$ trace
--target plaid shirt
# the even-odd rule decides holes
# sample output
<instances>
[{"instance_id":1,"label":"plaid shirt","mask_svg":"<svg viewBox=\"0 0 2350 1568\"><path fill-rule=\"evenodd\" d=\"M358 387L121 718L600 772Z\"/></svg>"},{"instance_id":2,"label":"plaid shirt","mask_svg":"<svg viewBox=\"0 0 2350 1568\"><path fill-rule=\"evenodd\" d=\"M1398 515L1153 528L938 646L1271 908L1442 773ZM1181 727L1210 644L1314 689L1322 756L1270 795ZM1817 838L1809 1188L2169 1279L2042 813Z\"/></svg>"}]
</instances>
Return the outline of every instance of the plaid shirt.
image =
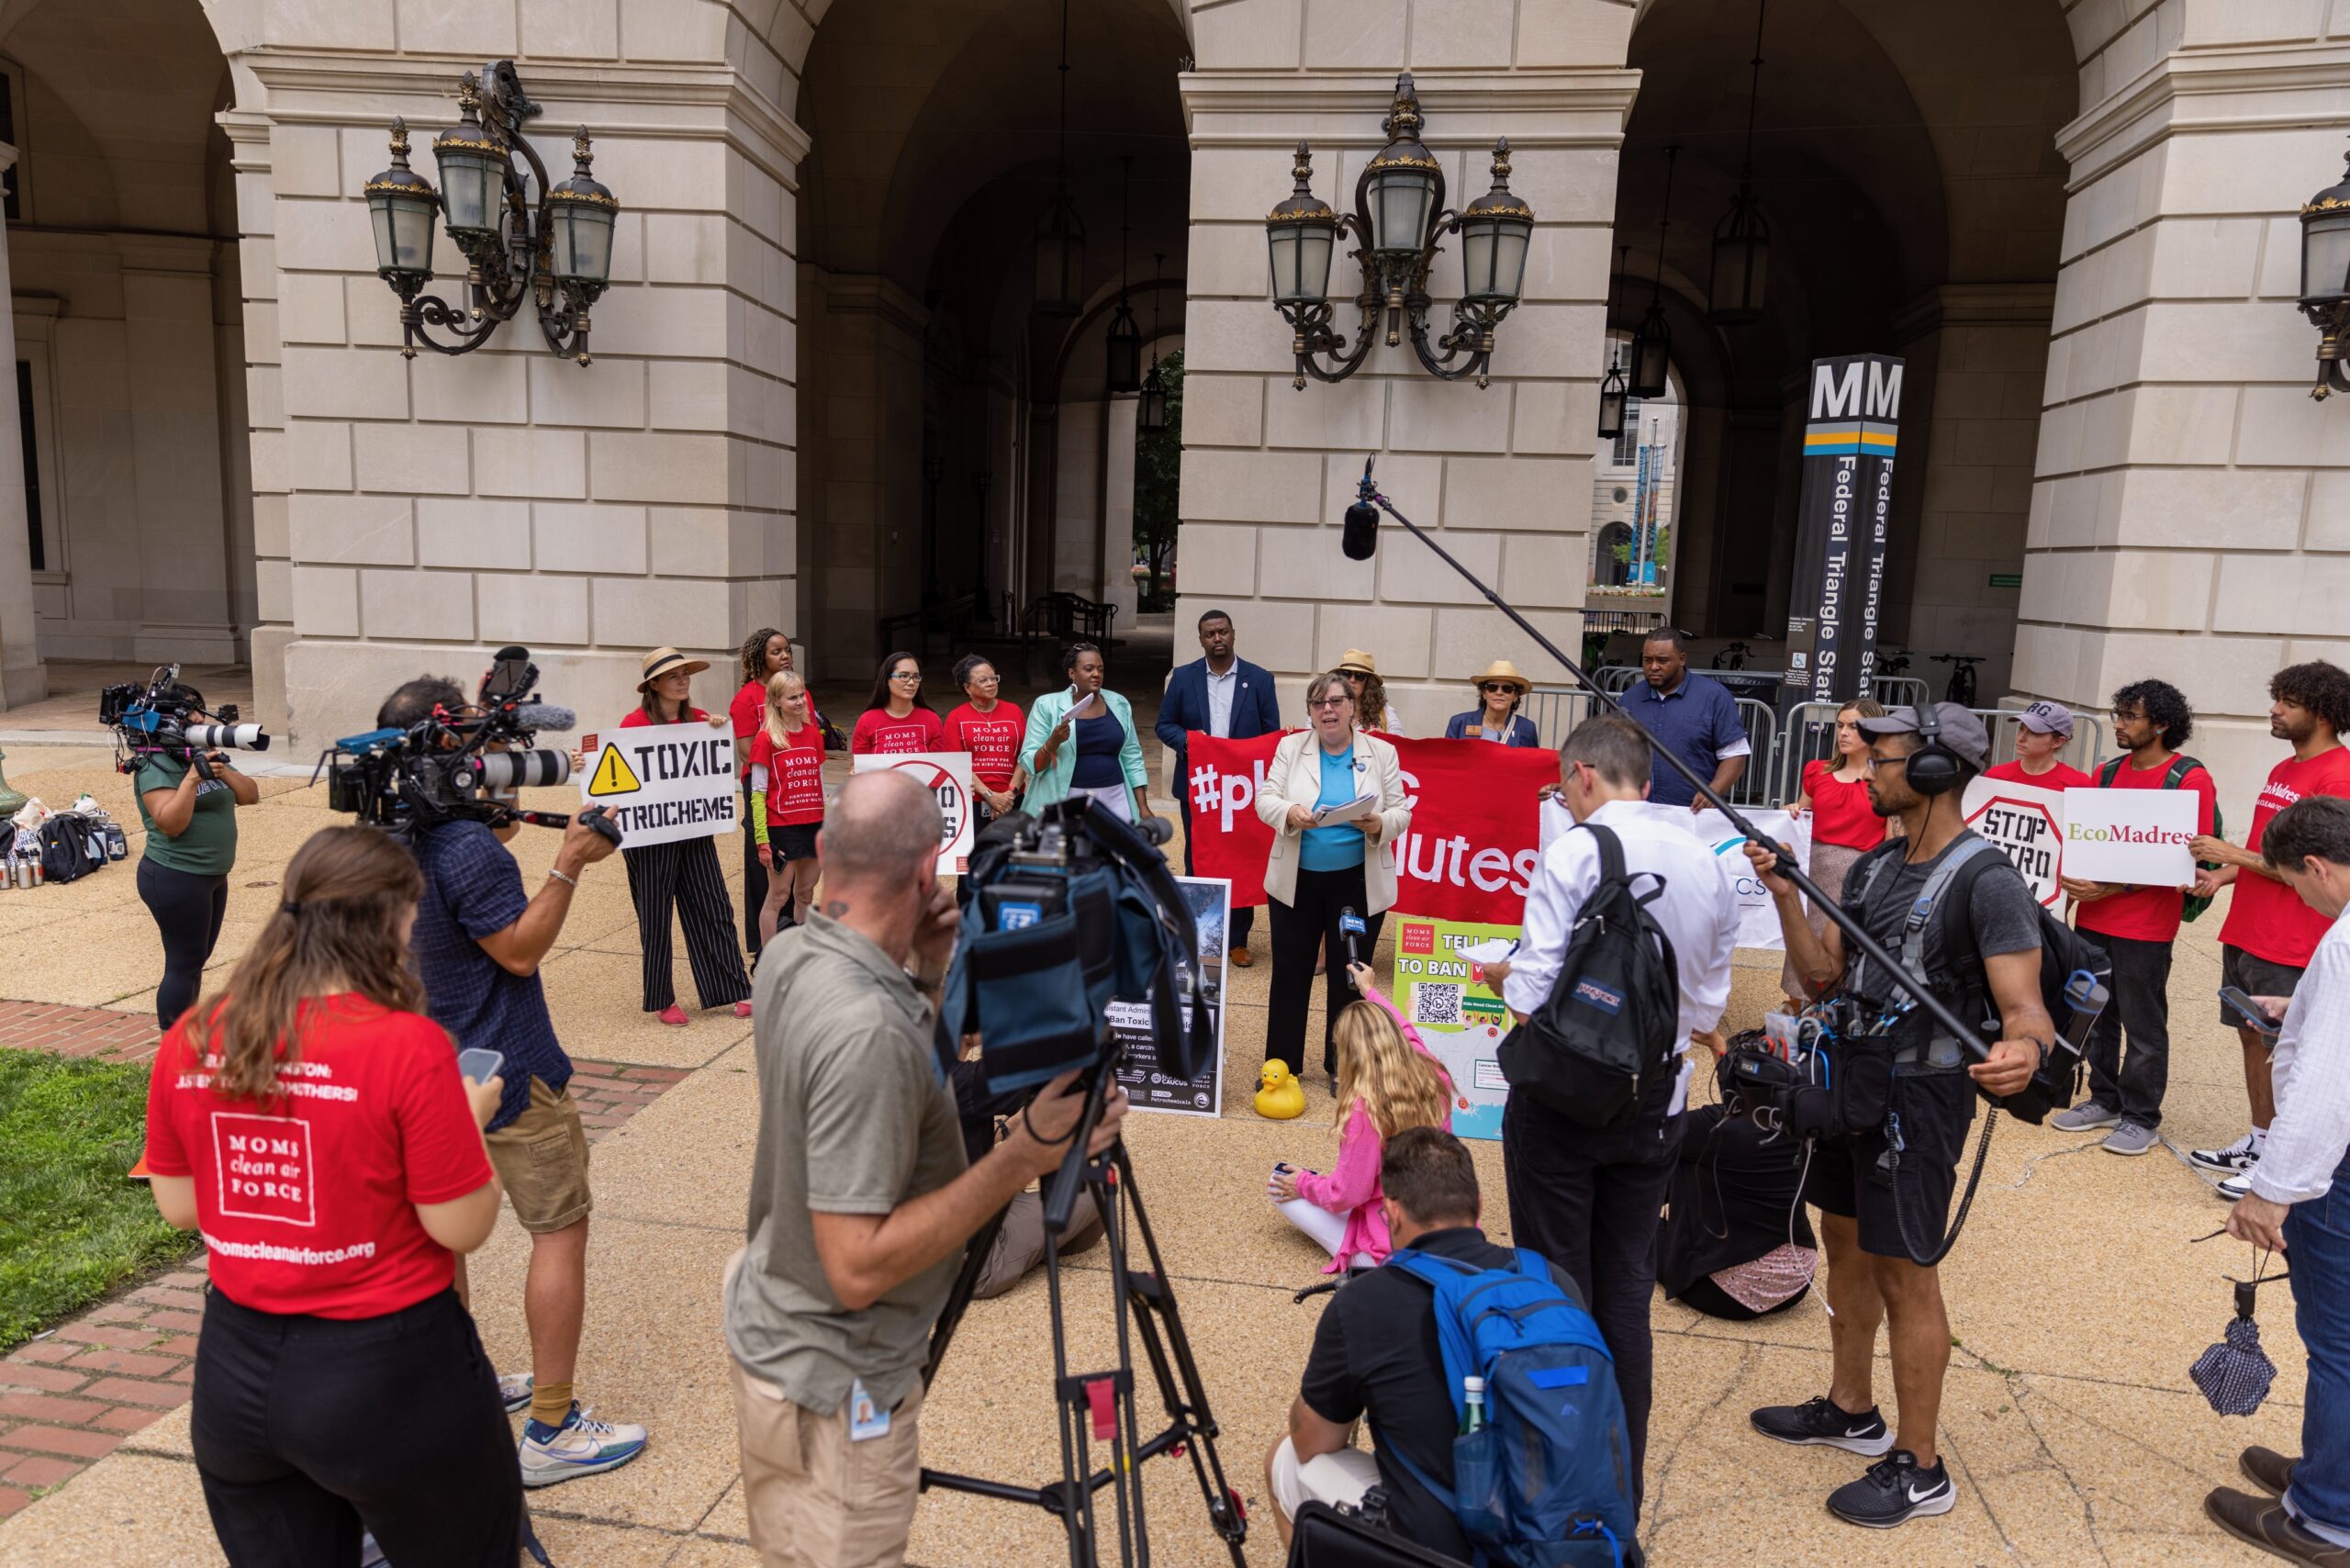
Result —
<instances>
[{"instance_id":1,"label":"plaid shirt","mask_svg":"<svg viewBox=\"0 0 2350 1568\"><path fill-rule=\"evenodd\" d=\"M420 833L414 846L425 880L411 944L431 1018L449 1032L461 1050L480 1047L503 1052L504 1096L488 1130L508 1126L527 1108L532 1076L559 1091L572 1076L573 1065L557 1042L538 973L519 977L500 967L477 941L512 925L529 906L518 864L488 828L478 823L458 821Z\"/></svg>"}]
</instances>

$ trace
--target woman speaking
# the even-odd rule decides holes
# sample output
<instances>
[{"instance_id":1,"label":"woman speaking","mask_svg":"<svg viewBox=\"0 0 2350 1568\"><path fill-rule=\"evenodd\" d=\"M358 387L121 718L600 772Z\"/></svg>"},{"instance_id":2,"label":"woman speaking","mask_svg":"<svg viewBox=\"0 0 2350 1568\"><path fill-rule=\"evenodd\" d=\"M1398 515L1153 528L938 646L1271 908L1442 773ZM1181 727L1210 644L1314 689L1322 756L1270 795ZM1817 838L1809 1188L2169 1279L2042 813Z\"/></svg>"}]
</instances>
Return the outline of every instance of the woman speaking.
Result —
<instances>
[{"instance_id":1,"label":"woman speaking","mask_svg":"<svg viewBox=\"0 0 2350 1568\"><path fill-rule=\"evenodd\" d=\"M1304 1071L1305 1024L1317 947L1326 941L1330 959L1326 979L1325 1074L1335 1073L1332 1026L1352 999L1342 957L1371 962L1386 911L1397 899L1395 841L1410 823L1394 746L1357 728L1354 699L1346 675L1335 670L1314 678L1306 689L1310 728L1284 738L1275 750L1255 808L1275 834L1264 879L1270 905L1272 962L1266 1059L1281 1058L1294 1074ZM1360 916L1364 928L1351 936L1342 924L1342 911Z\"/></svg>"},{"instance_id":2,"label":"woman speaking","mask_svg":"<svg viewBox=\"0 0 2350 1568\"><path fill-rule=\"evenodd\" d=\"M513 1439L476 1327L453 1288L455 1256L480 1246L495 1228L501 1193L479 1130L498 1106L504 1081L466 1081L449 1035L431 1019L407 955L423 875L399 841L372 827L345 824L314 834L286 864L278 905L226 984L164 1036L151 1067L146 1151L153 1200L167 1223L203 1233L211 1276L193 1376L192 1447L211 1522L229 1560L241 1568L297 1568L358 1562L364 1528L393 1563L514 1568L521 1544L522 1502Z\"/></svg>"},{"instance_id":3,"label":"woman speaking","mask_svg":"<svg viewBox=\"0 0 2350 1568\"><path fill-rule=\"evenodd\" d=\"M1039 697L1030 710L1021 760L1032 779L1022 805L1030 814L1072 795L1085 794L1123 821L1133 822L1153 816L1147 804L1147 776L1136 725L1127 700L1104 689L1105 666L1101 648L1089 642L1077 642L1065 650L1063 663L1070 686Z\"/></svg>"}]
</instances>

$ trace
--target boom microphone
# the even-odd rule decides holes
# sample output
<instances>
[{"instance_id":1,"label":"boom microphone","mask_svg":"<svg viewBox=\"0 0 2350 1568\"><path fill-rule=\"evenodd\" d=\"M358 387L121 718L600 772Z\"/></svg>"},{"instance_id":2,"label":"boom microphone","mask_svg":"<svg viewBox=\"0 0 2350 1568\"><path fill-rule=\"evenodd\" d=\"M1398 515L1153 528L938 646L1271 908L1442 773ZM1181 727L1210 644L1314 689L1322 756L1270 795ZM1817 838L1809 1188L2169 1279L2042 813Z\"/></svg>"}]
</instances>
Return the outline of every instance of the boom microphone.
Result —
<instances>
[{"instance_id":1,"label":"boom microphone","mask_svg":"<svg viewBox=\"0 0 2350 1568\"><path fill-rule=\"evenodd\" d=\"M1346 557L1356 560L1370 559L1375 553L1380 513L1371 498L1372 493L1371 472L1372 460L1368 458L1359 491L1359 499L1345 511L1342 549Z\"/></svg>"},{"instance_id":2,"label":"boom microphone","mask_svg":"<svg viewBox=\"0 0 2350 1568\"><path fill-rule=\"evenodd\" d=\"M552 704L528 703L518 705L514 711L515 722L521 729L532 732L545 731L567 732L576 728L576 715L575 710Z\"/></svg>"}]
</instances>

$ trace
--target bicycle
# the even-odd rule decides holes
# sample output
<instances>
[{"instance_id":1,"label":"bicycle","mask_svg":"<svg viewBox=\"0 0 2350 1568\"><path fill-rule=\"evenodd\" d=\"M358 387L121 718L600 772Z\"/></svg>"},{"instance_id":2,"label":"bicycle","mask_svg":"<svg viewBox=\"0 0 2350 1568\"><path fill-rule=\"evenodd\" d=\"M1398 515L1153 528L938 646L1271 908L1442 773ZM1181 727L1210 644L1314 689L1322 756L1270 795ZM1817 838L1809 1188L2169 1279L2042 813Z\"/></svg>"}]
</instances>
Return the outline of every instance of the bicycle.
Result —
<instances>
[{"instance_id":1,"label":"bicycle","mask_svg":"<svg viewBox=\"0 0 2350 1568\"><path fill-rule=\"evenodd\" d=\"M1710 662L1710 667L1716 669L1742 670L1745 666L1746 657L1750 650L1747 644L1741 641L1733 640L1713 656Z\"/></svg>"},{"instance_id":2,"label":"bicycle","mask_svg":"<svg viewBox=\"0 0 2350 1568\"><path fill-rule=\"evenodd\" d=\"M1887 646L1879 650L1876 661L1876 675L1886 678L1897 678L1904 676L1913 661L1911 651L1904 647Z\"/></svg>"},{"instance_id":3,"label":"bicycle","mask_svg":"<svg viewBox=\"0 0 2350 1568\"><path fill-rule=\"evenodd\" d=\"M1983 656L1956 655L1931 655L1933 663L1950 663L1953 666L1942 700L1971 709L1976 705L1977 681L1975 666L1986 661Z\"/></svg>"}]
</instances>

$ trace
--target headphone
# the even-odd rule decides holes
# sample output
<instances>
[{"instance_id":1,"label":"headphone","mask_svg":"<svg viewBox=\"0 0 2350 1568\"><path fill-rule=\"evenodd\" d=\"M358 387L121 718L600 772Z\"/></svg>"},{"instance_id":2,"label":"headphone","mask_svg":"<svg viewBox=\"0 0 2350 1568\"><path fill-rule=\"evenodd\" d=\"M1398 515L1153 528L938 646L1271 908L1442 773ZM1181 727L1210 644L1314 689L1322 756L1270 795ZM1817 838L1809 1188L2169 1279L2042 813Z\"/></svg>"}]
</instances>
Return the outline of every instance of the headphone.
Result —
<instances>
[{"instance_id":1,"label":"headphone","mask_svg":"<svg viewBox=\"0 0 2350 1568\"><path fill-rule=\"evenodd\" d=\"M1937 705L1930 701L1915 705L1919 745L1907 757L1905 779L1911 790L1923 797L1933 798L1955 790L1973 768L1942 741Z\"/></svg>"}]
</instances>

